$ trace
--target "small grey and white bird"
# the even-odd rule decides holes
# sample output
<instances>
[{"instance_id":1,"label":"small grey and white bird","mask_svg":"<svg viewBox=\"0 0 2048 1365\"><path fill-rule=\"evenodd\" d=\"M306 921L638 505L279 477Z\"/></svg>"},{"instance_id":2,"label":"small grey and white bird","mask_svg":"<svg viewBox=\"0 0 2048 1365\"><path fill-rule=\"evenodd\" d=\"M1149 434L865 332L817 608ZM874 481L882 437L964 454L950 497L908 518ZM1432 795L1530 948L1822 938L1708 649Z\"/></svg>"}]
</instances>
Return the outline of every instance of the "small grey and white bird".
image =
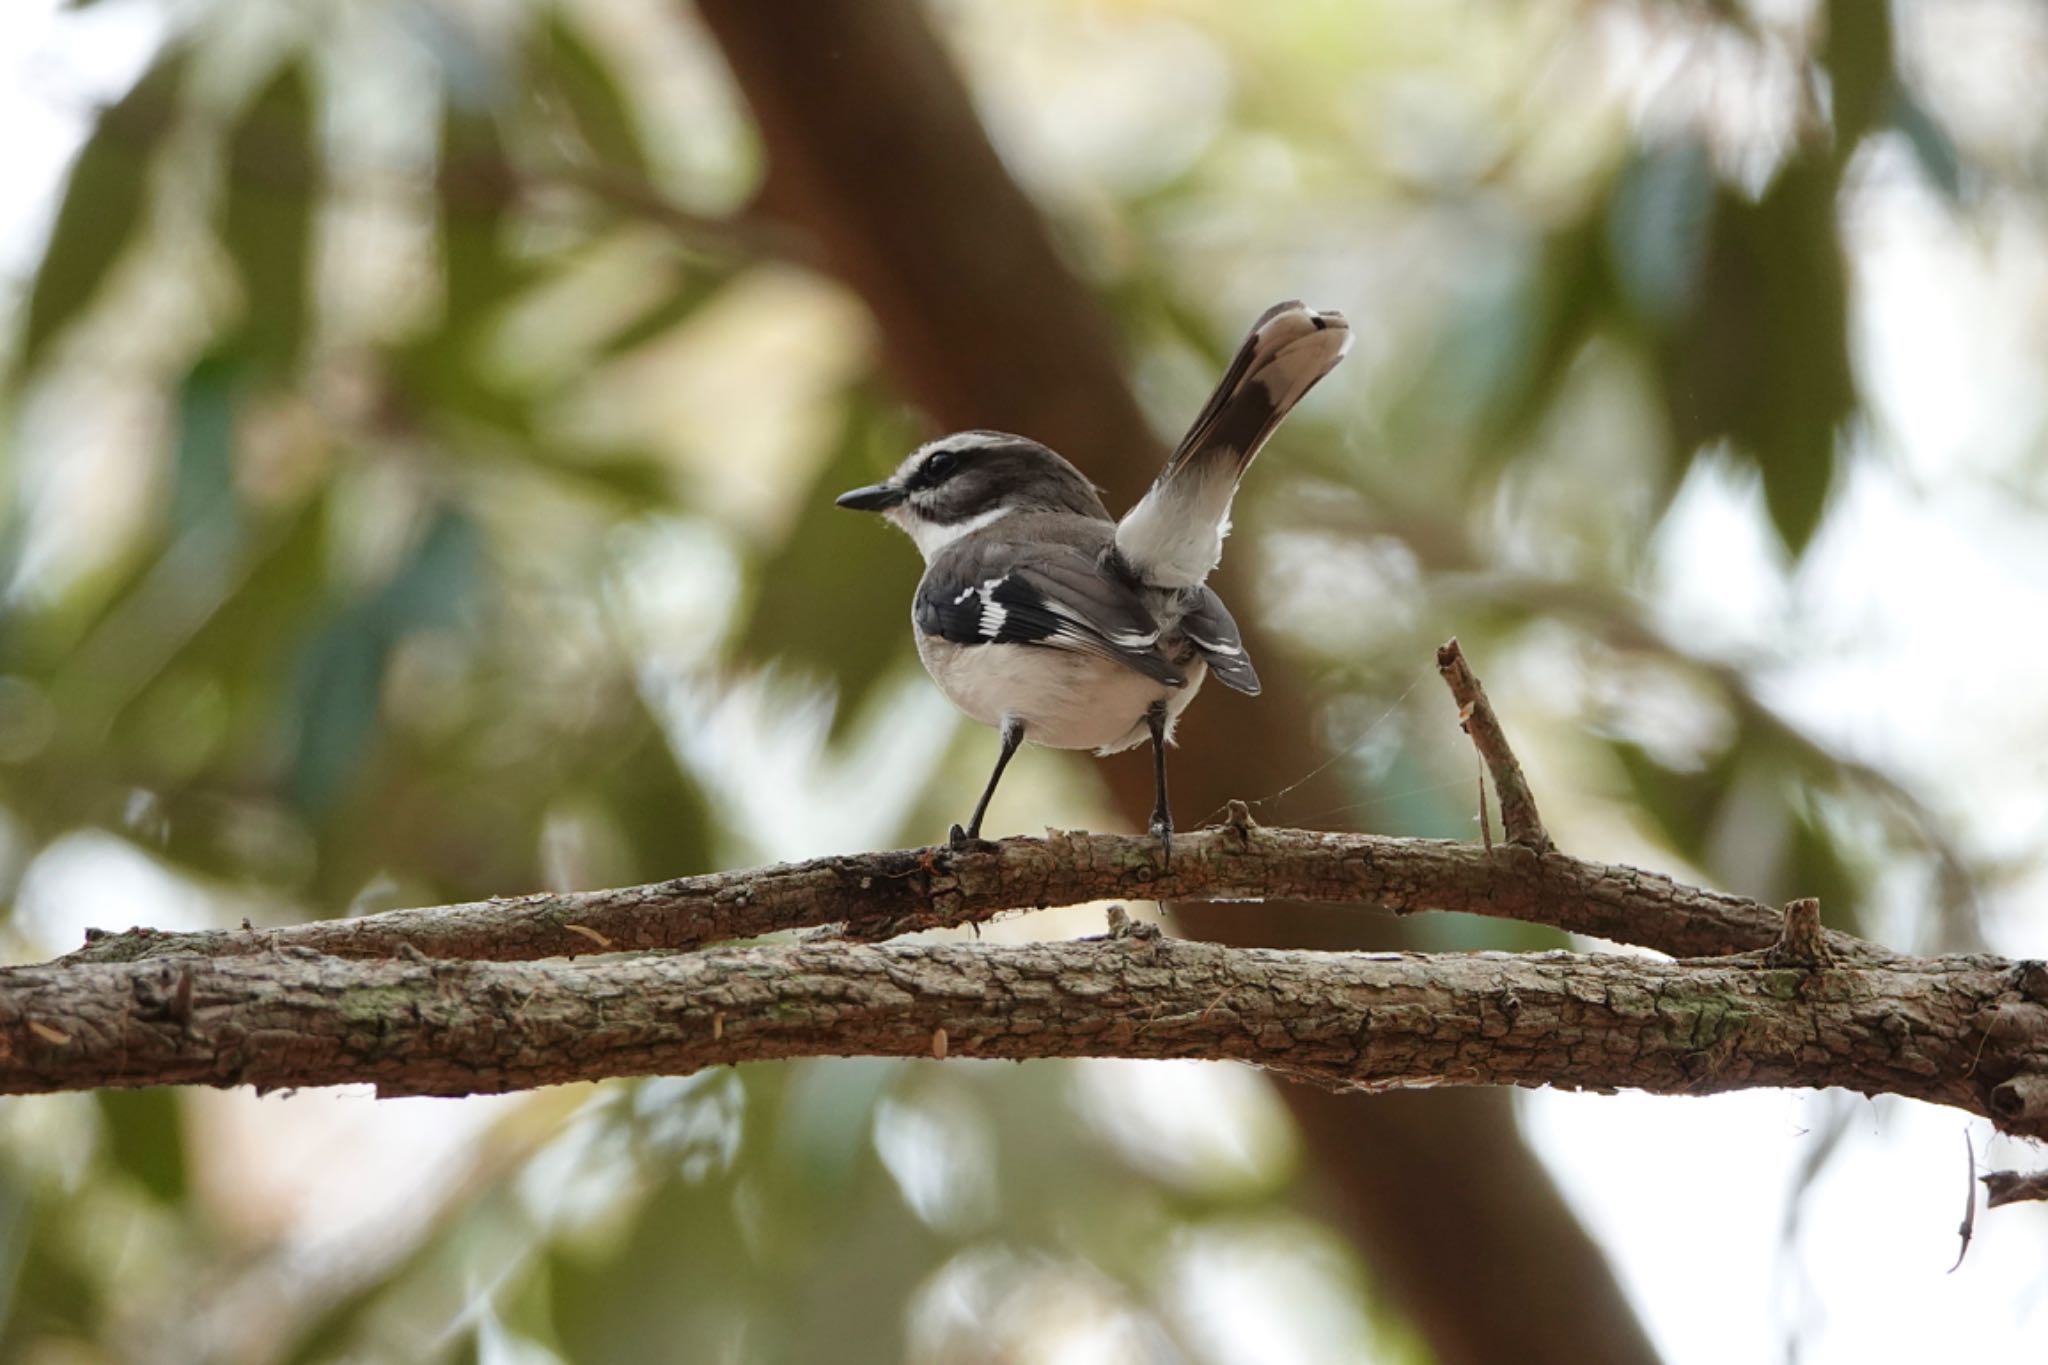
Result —
<instances>
[{"instance_id":1,"label":"small grey and white bird","mask_svg":"<svg viewBox=\"0 0 2048 1365\"><path fill-rule=\"evenodd\" d=\"M1090 481L1062 456L1026 437L990 431L962 432L927 443L910 455L887 481L840 495L838 506L881 513L910 536L927 563L911 612L920 659L943 693L963 713L1000 731L1002 748L968 825L950 830L954 845L979 838L984 815L1003 772L1022 741L1111 755L1150 737L1154 749L1156 798L1150 826L1170 858L1172 827L1163 754L1179 716L1210 673L1233 690L1255 695L1261 687L1231 614L1205 580L1218 563L1235 493L1244 473L1281 420L1347 353L1351 335L1343 315L1287 301L1270 308L1255 323L1220 383L1146 495L1119 521L1111 518Z\"/></svg>"}]
</instances>

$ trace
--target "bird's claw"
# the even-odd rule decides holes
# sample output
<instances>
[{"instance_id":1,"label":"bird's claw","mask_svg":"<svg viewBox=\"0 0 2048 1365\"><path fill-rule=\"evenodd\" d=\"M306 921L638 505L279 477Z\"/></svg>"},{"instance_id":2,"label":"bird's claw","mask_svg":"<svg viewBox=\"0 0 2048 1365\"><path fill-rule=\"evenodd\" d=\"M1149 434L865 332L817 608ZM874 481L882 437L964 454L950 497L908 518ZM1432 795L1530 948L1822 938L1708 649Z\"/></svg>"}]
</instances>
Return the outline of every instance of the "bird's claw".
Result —
<instances>
[{"instance_id":1,"label":"bird's claw","mask_svg":"<svg viewBox=\"0 0 2048 1365\"><path fill-rule=\"evenodd\" d=\"M971 834L960 825L956 823L950 826L947 842L950 848L957 849L962 849L979 842L978 832Z\"/></svg>"},{"instance_id":2,"label":"bird's claw","mask_svg":"<svg viewBox=\"0 0 2048 1365\"><path fill-rule=\"evenodd\" d=\"M1170 818L1165 818L1155 815L1148 827L1149 833L1160 840L1162 850L1163 860L1170 863L1174 830Z\"/></svg>"}]
</instances>

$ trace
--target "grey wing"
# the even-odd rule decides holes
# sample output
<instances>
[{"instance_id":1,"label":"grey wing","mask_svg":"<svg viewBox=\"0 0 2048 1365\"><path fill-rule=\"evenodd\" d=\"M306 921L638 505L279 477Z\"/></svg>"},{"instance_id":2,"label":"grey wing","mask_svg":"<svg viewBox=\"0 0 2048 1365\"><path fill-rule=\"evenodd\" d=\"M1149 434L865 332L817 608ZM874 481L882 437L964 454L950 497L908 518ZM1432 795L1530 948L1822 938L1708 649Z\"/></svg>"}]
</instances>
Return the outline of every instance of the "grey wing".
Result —
<instances>
[{"instance_id":1,"label":"grey wing","mask_svg":"<svg viewBox=\"0 0 2048 1365\"><path fill-rule=\"evenodd\" d=\"M1261 683L1246 650L1236 623L1219 596L1205 584L1193 594L1193 604L1180 620L1180 630L1203 657L1213 675L1225 686L1248 695L1258 695Z\"/></svg>"},{"instance_id":2,"label":"grey wing","mask_svg":"<svg viewBox=\"0 0 2048 1365\"><path fill-rule=\"evenodd\" d=\"M920 585L912 616L920 631L961 645L1020 644L1066 649L1114 660L1166 686L1183 686L1186 679L1158 647L1160 628L1132 586L1102 571L1097 556L1078 547L1056 544L963 544L935 559Z\"/></svg>"}]
</instances>

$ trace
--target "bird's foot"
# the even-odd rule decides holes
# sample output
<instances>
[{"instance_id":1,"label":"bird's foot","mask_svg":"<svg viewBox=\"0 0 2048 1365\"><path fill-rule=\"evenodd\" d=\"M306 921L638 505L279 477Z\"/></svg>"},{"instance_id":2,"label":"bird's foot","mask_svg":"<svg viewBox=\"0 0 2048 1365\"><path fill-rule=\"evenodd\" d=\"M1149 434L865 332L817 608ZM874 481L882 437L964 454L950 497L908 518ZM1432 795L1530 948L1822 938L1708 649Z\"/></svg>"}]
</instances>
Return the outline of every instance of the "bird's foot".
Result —
<instances>
[{"instance_id":1,"label":"bird's foot","mask_svg":"<svg viewBox=\"0 0 2048 1365\"><path fill-rule=\"evenodd\" d=\"M1160 812L1155 812L1148 826L1149 833L1160 840L1164 862L1170 862L1174 829L1170 815Z\"/></svg>"},{"instance_id":2,"label":"bird's foot","mask_svg":"<svg viewBox=\"0 0 2048 1365\"><path fill-rule=\"evenodd\" d=\"M955 823L949 829L947 844L954 849L963 849L982 842L978 829L970 831Z\"/></svg>"}]
</instances>

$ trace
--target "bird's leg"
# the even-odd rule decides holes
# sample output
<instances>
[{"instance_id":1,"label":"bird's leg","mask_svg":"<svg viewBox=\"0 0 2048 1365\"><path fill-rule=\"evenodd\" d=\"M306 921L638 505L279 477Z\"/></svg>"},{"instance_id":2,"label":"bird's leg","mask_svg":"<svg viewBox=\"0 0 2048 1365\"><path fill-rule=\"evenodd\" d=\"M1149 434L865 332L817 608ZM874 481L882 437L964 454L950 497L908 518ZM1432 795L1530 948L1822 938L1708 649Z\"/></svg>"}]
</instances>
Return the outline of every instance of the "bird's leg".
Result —
<instances>
[{"instance_id":1,"label":"bird's leg","mask_svg":"<svg viewBox=\"0 0 2048 1365\"><path fill-rule=\"evenodd\" d=\"M1004 771L1024 737L1024 723L1020 718L1011 716L1004 719L1001 729L1001 748L994 769L965 830L955 823L949 831L949 843L956 848L979 839L984 815Z\"/></svg>"},{"instance_id":2,"label":"bird's leg","mask_svg":"<svg viewBox=\"0 0 2048 1365\"><path fill-rule=\"evenodd\" d=\"M1146 719L1150 731L1155 770L1155 804L1149 827L1150 832L1160 838L1165 859L1170 861L1173 829L1172 817L1169 810L1165 751L1167 718L1166 703L1162 700L1153 703L1147 710Z\"/></svg>"}]
</instances>

